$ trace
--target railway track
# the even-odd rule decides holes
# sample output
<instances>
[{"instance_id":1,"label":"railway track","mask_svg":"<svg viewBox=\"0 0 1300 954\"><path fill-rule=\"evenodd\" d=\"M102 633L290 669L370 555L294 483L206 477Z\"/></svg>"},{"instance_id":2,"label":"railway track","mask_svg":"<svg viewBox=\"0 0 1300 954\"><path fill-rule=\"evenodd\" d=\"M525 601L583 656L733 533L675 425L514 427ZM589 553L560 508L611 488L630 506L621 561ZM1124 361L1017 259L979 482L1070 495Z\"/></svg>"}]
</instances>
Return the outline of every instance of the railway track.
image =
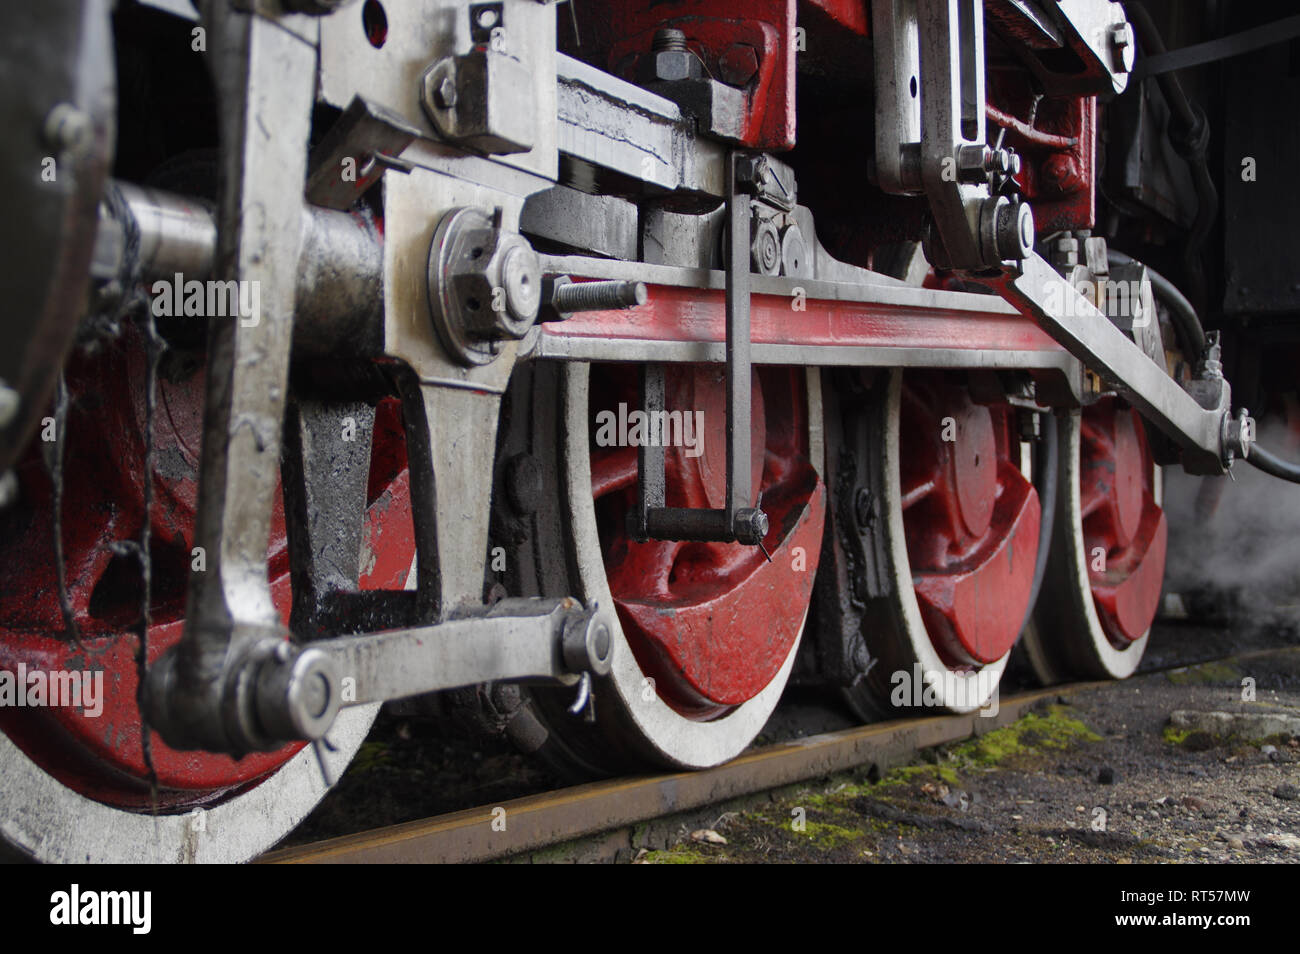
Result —
<instances>
[{"instance_id":1,"label":"railway track","mask_svg":"<svg viewBox=\"0 0 1300 954\"><path fill-rule=\"evenodd\" d=\"M680 813L685 813L836 773L875 765L882 770L901 763L921 750L973 737L1011 724L1045 700L1123 684L1115 681L1086 681L1023 692L1002 698L996 713L947 714L879 722L759 747L719 767L701 771L622 777L553 790L274 851L256 860L268 864L435 863L470 863L497 860ZM1142 668L1144 676L1299 652L1295 647L1274 647Z\"/></svg>"},{"instance_id":2,"label":"railway track","mask_svg":"<svg viewBox=\"0 0 1300 954\"><path fill-rule=\"evenodd\" d=\"M1014 722L1042 700L1108 684L1100 682L1085 682L1022 693L1001 700L997 714L942 715L882 722L761 747L719 767L701 771L626 777L589 783L267 853L258 860L263 863L297 864L352 863L460 863L489 861L680 812L684 812L862 766L895 764L919 750L967 738Z\"/></svg>"}]
</instances>

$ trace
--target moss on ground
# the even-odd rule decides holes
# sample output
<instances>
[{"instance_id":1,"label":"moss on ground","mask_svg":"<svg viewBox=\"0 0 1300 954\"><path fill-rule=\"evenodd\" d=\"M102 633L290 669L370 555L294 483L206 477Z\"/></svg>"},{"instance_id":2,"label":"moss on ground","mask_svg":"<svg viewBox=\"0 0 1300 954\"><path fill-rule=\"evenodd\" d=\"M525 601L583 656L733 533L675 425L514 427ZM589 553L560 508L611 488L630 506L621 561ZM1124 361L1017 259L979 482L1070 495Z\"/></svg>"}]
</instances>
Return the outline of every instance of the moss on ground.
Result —
<instances>
[{"instance_id":1,"label":"moss on ground","mask_svg":"<svg viewBox=\"0 0 1300 954\"><path fill-rule=\"evenodd\" d=\"M1166 680L1175 685L1205 685L1239 683L1242 678L1242 672L1236 667L1227 662L1215 661L1166 672Z\"/></svg>"},{"instance_id":2,"label":"moss on ground","mask_svg":"<svg viewBox=\"0 0 1300 954\"><path fill-rule=\"evenodd\" d=\"M392 758L389 746L384 742L366 741L359 749L349 766L348 771L355 774L360 774L391 763Z\"/></svg>"},{"instance_id":3,"label":"moss on ground","mask_svg":"<svg viewBox=\"0 0 1300 954\"><path fill-rule=\"evenodd\" d=\"M1045 712L1029 712L1012 724L950 747L949 753L957 761L979 766L992 767L1010 758L1032 755L1044 750L1063 751L1081 742L1101 741L1101 736L1091 730L1081 721L1068 715L1069 708L1060 704L1049 707Z\"/></svg>"},{"instance_id":4,"label":"moss on ground","mask_svg":"<svg viewBox=\"0 0 1300 954\"><path fill-rule=\"evenodd\" d=\"M649 864L709 864L718 859L706 856L689 847L675 846L669 849L650 851L638 859L640 863Z\"/></svg>"}]
</instances>

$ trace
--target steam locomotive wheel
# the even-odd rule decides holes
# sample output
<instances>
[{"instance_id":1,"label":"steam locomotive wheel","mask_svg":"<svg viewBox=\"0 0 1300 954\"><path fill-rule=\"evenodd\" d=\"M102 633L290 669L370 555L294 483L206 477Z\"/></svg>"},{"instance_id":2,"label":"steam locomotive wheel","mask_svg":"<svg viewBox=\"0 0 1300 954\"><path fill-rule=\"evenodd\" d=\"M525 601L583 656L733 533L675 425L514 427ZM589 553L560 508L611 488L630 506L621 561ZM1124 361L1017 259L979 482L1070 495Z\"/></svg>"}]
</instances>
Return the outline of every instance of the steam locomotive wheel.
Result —
<instances>
[{"instance_id":1,"label":"steam locomotive wheel","mask_svg":"<svg viewBox=\"0 0 1300 954\"><path fill-rule=\"evenodd\" d=\"M880 455L871 470L879 477L875 497L889 593L868 601L862 631L871 660L869 672L844 694L854 712L865 720L919 705L963 712L981 708L995 691L1028 609L1038 548L1040 513L1036 489L1021 471L1021 446L1012 407L975 403L960 378L938 371L893 371L864 413L873 417L865 450Z\"/></svg>"},{"instance_id":2,"label":"steam locomotive wheel","mask_svg":"<svg viewBox=\"0 0 1300 954\"><path fill-rule=\"evenodd\" d=\"M66 434L62 520L66 593L78 631L74 642L62 618L53 548L51 484L37 443L18 468L23 500L4 515L4 558L0 562L0 669L15 675L60 671L103 675L98 702L82 698L80 706L0 707L0 851L47 862L241 861L266 850L300 822L327 790L315 753L299 744L242 758L171 750L152 732L148 764L142 747L143 727L137 702L140 588L139 560L123 543L139 539L144 519L144 349L128 341L109 345L92 357L75 359L67 372L71 397ZM184 626L186 582L195 558L192 548L204 390L202 367L173 364L160 376L154 423L153 503L150 509L152 585L147 655L151 663L179 640ZM413 556L404 450L396 407L381 404L376 423L363 554L364 588L401 588L407 581ZM333 778L340 776L374 720L377 705L343 711L322 754ZM277 493L268 556L268 569L274 601L287 624L291 598L283 509Z\"/></svg>"},{"instance_id":3,"label":"steam locomotive wheel","mask_svg":"<svg viewBox=\"0 0 1300 954\"><path fill-rule=\"evenodd\" d=\"M1070 678L1123 678L1135 671L1142 657L1159 604L1166 560L1167 524L1161 505L1161 472L1152 459L1141 419L1134 410L1111 397L1057 421L1062 456L1055 532L1037 611L1023 638L1024 652L1036 676L1047 685Z\"/></svg>"},{"instance_id":4,"label":"steam locomotive wheel","mask_svg":"<svg viewBox=\"0 0 1300 954\"><path fill-rule=\"evenodd\" d=\"M673 767L698 768L719 764L739 754L756 736L775 707L794 662L813 586L824 518L824 488L809 456L808 396L802 372L774 367L754 371L750 473L772 527L764 542L771 562L756 548L737 544L629 540L625 520L636 500L637 446L617 432L621 416L637 408L637 367L572 365L557 373L548 368L533 369L533 453L560 446L555 469L560 520L536 526L539 542L555 532L563 541L563 554L538 560L537 575L544 593L570 592L616 608L619 621L610 675L596 686L594 725L565 711L573 693L532 692L530 717L515 720L510 731L525 748L536 749L571 774L603 774L648 760ZM702 444L666 446L667 506L719 508L725 504L725 384L721 367L669 367L665 373L668 410L699 414ZM536 743L544 725L546 745Z\"/></svg>"}]
</instances>

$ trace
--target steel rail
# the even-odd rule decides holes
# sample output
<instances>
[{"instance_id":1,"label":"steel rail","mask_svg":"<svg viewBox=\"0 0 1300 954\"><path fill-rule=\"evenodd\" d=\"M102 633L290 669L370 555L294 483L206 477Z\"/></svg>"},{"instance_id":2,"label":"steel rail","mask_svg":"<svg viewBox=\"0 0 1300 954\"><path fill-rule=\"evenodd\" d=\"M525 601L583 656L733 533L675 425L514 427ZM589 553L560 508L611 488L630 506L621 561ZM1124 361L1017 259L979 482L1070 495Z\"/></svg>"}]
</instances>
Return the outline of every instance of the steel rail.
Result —
<instances>
[{"instance_id":1,"label":"steel rail","mask_svg":"<svg viewBox=\"0 0 1300 954\"><path fill-rule=\"evenodd\" d=\"M775 789L873 764L894 764L917 751L974 737L1011 724L1044 700L1092 690L1125 685L1125 681L1103 680L1062 684L1001 698L996 715L948 714L879 722L758 748L718 767L700 771L626 777L584 784L270 852L257 859L257 863L296 864L399 863L469 863L490 861ZM1296 647L1272 647L1142 669L1135 675L1148 676L1226 661L1243 662L1256 658L1300 652ZM506 831L494 830L492 823L504 816Z\"/></svg>"},{"instance_id":2,"label":"steel rail","mask_svg":"<svg viewBox=\"0 0 1300 954\"><path fill-rule=\"evenodd\" d=\"M870 724L760 748L723 765L702 771L619 778L571 787L268 853L258 860L263 863L458 863L487 861L693 809L906 755L920 749L960 740L1008 725L1044 699L1111 683L1095 682L1053 687L1002 699L997 715L951 714ZM504 819L506 831L495 830L493 822Z\"/></svg>"}]
</instances>

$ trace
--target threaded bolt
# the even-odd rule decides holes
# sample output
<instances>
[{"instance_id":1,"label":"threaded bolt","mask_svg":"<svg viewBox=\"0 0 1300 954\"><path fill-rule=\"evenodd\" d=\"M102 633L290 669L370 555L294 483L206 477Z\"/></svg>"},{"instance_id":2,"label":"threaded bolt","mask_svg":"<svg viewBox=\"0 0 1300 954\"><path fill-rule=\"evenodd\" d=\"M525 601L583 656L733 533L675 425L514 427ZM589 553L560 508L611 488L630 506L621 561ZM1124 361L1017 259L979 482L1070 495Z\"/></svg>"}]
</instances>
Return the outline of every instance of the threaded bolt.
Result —
<instances>
[{"instance_id":1,"label":"threaded bolt","mask_svg":"<svg viewBox=\"0 0 1300 954\"><path fill-rule=\"evenodd\" d=\"M563 316L582 311L595 311L627 309L645 304L648 299L648 292L644 282L628 281L595 281L583 282L555 283L552 294L552 304L556 312Z\"/></svg>"},{"instance_id":2,"label":"threaded bolt","mask_svg":"<svg viewBox=\"0 0 1300 954\"><path fill-rule=\"evenodd\" d=\"M672 28L660 28L654 33L651 48L653 52L677 51L687 51L686 36L683 31Z\"/></svg>"},{"instance_id":3,"label":"threaded bolt","mask_svg":"<svg viewBox=\"0 0 1300 954\"><path fill-rule=\"evenodd\" d=\"M749 545L759 545L769 531L769 522L767 516L760 508L740 508L733 514L733 532L737 542Z\"/></svg>"}]
</instances>

